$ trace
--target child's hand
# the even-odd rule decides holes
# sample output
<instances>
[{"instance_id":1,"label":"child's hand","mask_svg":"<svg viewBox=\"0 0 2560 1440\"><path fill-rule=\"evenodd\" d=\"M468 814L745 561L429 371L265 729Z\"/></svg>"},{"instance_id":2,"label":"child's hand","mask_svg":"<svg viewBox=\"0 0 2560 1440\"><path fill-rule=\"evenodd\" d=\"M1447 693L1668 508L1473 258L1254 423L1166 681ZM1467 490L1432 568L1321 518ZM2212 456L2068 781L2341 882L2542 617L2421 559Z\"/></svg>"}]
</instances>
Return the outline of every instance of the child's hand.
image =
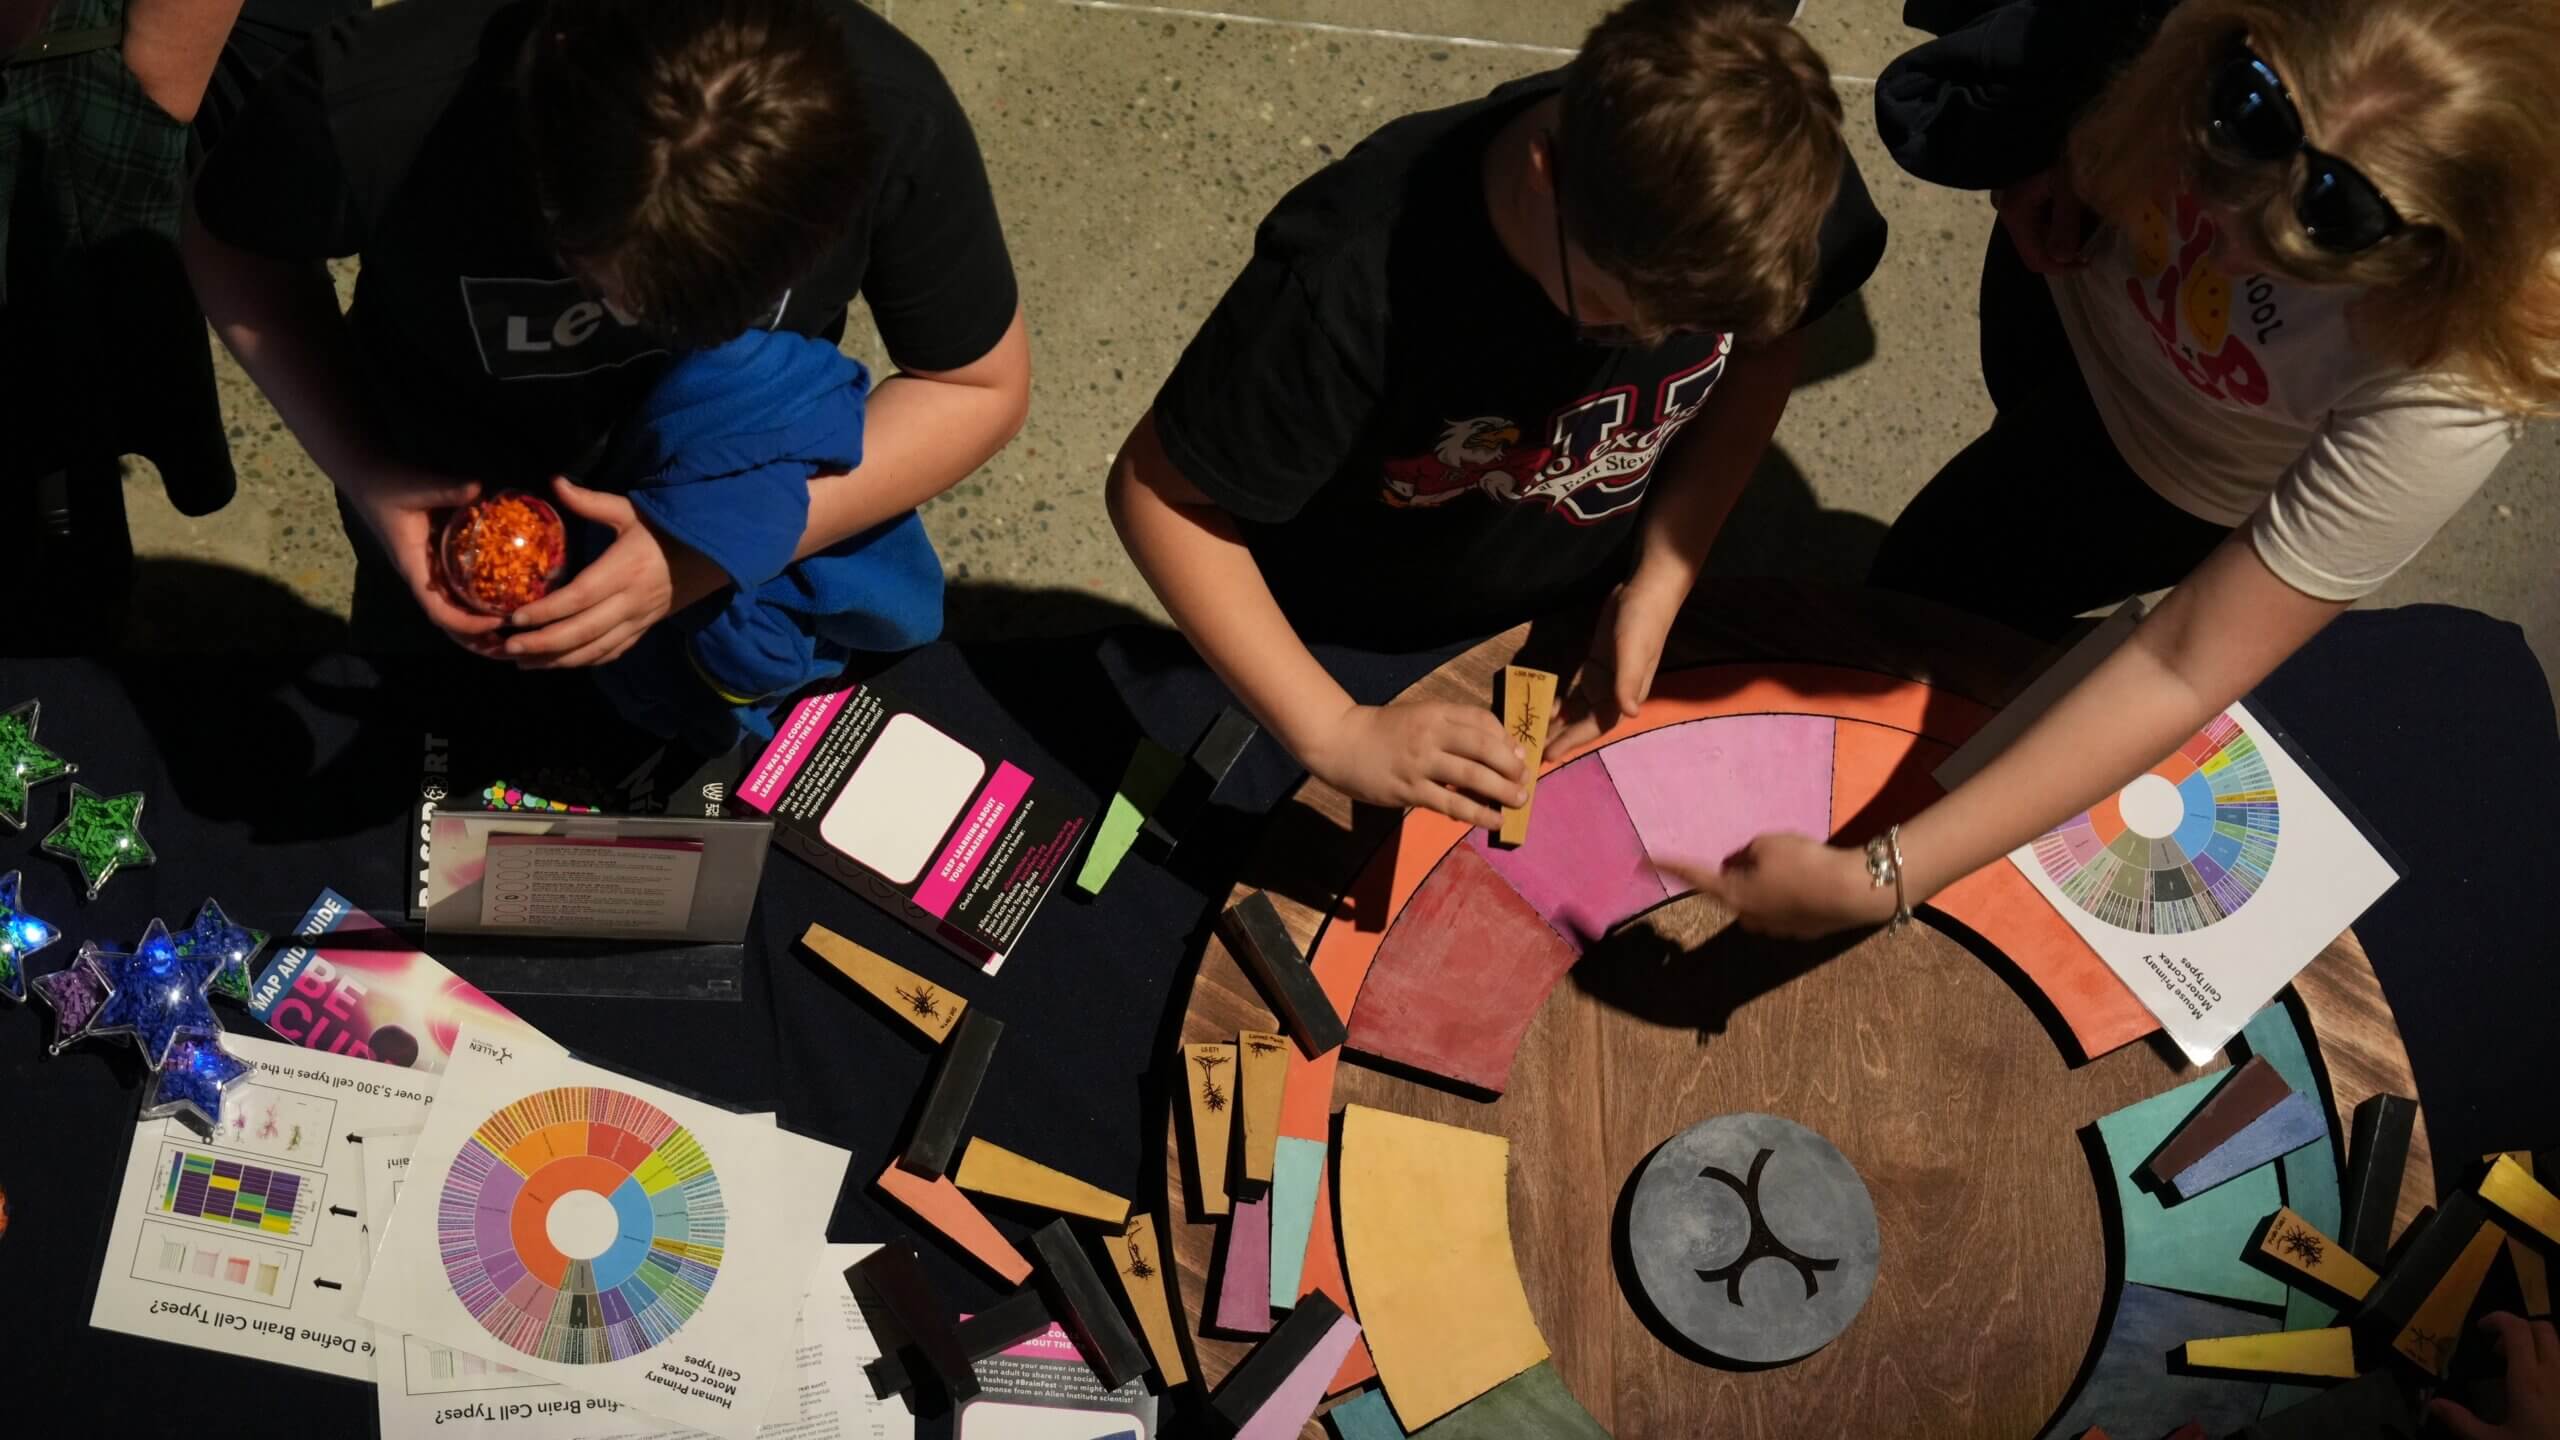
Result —
<instances>
[{"instance_id":1,"label":"child's hand","mask_svg":"<svg viewBox=\"0 0 2560 1440\"><path fill-rule=\"evenodd\" d=\"M1660 871L1731 909L1745 931L1788 939L1811 939L1852 928L1883 923L1894 915L1894 891L1872 886L1862 851L1832 846L1797 834L1762 834L1726 860L1720 870L1684 860L1657 860Z\"/></svg>"},{"instance_id":2,"label":"child's hand","mask_svg":"<svg viewBox=\"0 0 2560 1440\"><path fill-rule=\"evenodd\" d=\"M2490 1425L2457 1402L2440 1398L2431 1403L2428 1414L2461 1440L2560 1440L2560 1334L2550 1320L2527 1321L2507 1312L2487 1315L2479 1327L2492 1337L2505 1363L2504 1389L2508 1416L2503 1424Z\"/></svg>"},{"instance_id":3,"label":"child's hand","mask_svg":"<svg viewBox=\"0 0 2560 1440\"><path fill-rule=\"evenodd\" d=\"M1635 714L1650 694L1669 632L1686 597L1655 587L1642 588L1634 580L1617 587L1603 607L1576 691L1562 709L1563 726L1549 737L1547 754L1560 759L1595 741Z\"/></svg>"},{"instance_id":4,"label":"child's hand","mask_svg":"<svg viewBox=\"0 0 2560 1440\"><path fill-rule=\"evenodd\" d=\"M1357 706L1343 713L1319 744L1302 756L1313 773L1355 800L1385 806L1426 808L1479 827L1499 828L1501 806L1526 803L1526 758L1489 711L1441 702L1402 702L1382 707Z\"/></svg>"},{"instance_id":5,"label":"child's hand","mask_svg":"<svg viewBox=\"0 0 2560 1440\"><path fill-rule=\"evenodd\" d=\"M491 635L503 622L462 607L443 587L436 558L437 522L441 512L470 503L480 494L478 484L403 465L389 465L345 477L341 482L350 504L367 525L429 620L464 647L486 653Z\"/></svg>"},{"instance_id":6,"label":"child's hand","mask_svg":"<svg viewBox=\"0 0 2560 1440\"><path fill-rule=\"evenodd\" d=\"M504 641L502 654L527 669L573 668L606 664L622 655L658 621L712 593L727 581L717 568L688 548L661 536L644 523L627 497L580 486L563 477L555 477L555 487L563 509L612 530L615 537L602 554L560 589L516 611L508 620L524 631Z\"/></svg>"}]
</instances>

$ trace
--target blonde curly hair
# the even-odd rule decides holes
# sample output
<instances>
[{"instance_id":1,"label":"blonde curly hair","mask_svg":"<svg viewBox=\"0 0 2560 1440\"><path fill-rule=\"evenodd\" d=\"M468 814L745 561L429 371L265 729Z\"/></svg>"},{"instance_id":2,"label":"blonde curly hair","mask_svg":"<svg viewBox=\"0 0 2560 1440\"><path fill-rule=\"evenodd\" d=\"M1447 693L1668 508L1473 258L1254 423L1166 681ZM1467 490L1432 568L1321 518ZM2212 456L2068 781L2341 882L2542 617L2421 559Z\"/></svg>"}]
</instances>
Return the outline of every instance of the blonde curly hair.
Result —
<instances>
[{"instance_id":1,"label":"blonde curly hair","mask_svg":"<svg viewBox=\"0 0 2560 1440\"><path fill-rule=\"evenodd\" d=\"M2121 223L2177 185L2236 219L2243 240L2289 279L2365 290L2352 313L2362 341L2419 369L2452 373L2493 406L2519 416L2560 412L2560 4L2550 0L2187 0L2074 127L2066 152L2071 183L2098 212ZM2268 164L2236 156L2211 143L2205 96L2233 41L2242 39L2285 80L2312 144L2355 165L2407 222L2403 231L2361 254L2340 255L2315 246L2293 210L2305 163Z\"/></svg>"}]
</instances>

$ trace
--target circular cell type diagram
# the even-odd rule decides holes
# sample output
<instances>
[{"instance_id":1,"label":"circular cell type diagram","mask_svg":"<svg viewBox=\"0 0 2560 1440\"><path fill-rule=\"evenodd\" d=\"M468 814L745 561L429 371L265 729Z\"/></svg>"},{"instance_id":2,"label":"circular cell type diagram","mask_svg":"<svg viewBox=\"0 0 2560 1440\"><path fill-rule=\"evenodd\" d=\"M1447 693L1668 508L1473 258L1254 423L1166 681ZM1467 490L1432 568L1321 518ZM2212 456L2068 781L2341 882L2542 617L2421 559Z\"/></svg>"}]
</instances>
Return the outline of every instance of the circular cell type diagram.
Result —
<instances>
[{"instance_id":1,"label":"circular cell type diagram","mask_svg":"<svg viewBox=\"0 0 2560 1440\"><path fill-rule=\"evenodd\" d=\"M1634 1179L1624 1239L1649 1317L1717 1360L1762 1367L1797 1360L1829 1344L1856 1318L1872 1293L1880 1256L1880 1233L1872 1201L1862 1180L1840 1151L1821 1135L1782 1117L1746 1112L1706 1120L1659 1146Z\"/></svg>"},{"instance_id":2,"label":"circular cell type diagram","mask_svg":"<svg viewBox=\"0 0 2560 1440\"><path fill-rule=\"evenodd\" d=\"M661 1110L631 1095L600 1087L564 1087L539 1092L493 1113L461 1148L440 1196L437 1221L445 1274L459 1302L488 1333L517 1352L561 1364L593 1364L629 1359L678 1334L712 1289L724 1251L726 1214L718 1178L696 1138Z\"/></svg>"},{"instance_id":3,"label":"circular cell type diagram","mask_svg":"<svg viewBox=\"0 0 2560 1440\"><path fill-rule=\"evenodd\" d=\"M2281 813L2274 783L2257 741L2226 713L2208 724L2167 760L2111 797L2034 841L2034 852L2045 875L2072 902L2105 924L2141 934L2177 934L2202 930L2236 913L2263 884L2275 858Z\"/></svg>"}]
</instances>

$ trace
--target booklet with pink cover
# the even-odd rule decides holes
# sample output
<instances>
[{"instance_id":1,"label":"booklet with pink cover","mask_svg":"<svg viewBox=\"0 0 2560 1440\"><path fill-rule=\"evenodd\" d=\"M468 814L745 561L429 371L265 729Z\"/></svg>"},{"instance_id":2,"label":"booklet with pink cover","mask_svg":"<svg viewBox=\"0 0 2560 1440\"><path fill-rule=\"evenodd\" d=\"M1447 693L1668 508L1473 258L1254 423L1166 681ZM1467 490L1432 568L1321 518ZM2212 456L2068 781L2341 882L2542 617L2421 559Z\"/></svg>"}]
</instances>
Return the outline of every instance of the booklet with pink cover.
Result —
<instances>
[{"instance_id":1,"label":"booklet with pink cover","mask_svg":"<svg viewBox=\"0 0 2560 1440\"><path fill-rule=\"evenodd\" d=\"M324 889L294 930L294 943L268 963L251 989L250 1013L285 1041L301 1046L440 1074L447 1066L456 1033L466 1021L486 1029L513 1029L540 1039L531 1026L429 955L413 949L394 932L335 891Z\"/></svg>"}]
</instances>

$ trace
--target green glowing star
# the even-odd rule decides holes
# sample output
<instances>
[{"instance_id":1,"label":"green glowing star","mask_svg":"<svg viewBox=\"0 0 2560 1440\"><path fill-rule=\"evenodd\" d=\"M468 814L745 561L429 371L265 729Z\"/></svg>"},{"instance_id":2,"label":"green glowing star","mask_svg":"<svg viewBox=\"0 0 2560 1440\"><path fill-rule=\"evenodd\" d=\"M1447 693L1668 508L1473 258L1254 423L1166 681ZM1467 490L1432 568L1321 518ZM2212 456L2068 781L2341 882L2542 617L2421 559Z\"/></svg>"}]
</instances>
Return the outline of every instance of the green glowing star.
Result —
<instances>
[{"instance_id":1,"label":"green glowing star","mask_svg":"<svg viewBox=\"0 0 2560 1440\"><path fill-rule=\"evenodd\" d=\"M112 797L101 796L74 781L69 815L43 840L41 849L75 862L81 873L88 898L94 899L119 869L151 865L156 858L137 827L146 796L140 791Z\"/></svg>"},{"instance_id":2,"label":"green glowing star","mask_svg":"<svg viewBox=\"0 0 2560 1440\"><path fill-rule=\"evenodd\" d=\"M44 747L36 739L41 702L30 700L0 713L0 820L14 829L24 829L30 787L76 772L78 766Z\"/></svg>"}]
</instances>

